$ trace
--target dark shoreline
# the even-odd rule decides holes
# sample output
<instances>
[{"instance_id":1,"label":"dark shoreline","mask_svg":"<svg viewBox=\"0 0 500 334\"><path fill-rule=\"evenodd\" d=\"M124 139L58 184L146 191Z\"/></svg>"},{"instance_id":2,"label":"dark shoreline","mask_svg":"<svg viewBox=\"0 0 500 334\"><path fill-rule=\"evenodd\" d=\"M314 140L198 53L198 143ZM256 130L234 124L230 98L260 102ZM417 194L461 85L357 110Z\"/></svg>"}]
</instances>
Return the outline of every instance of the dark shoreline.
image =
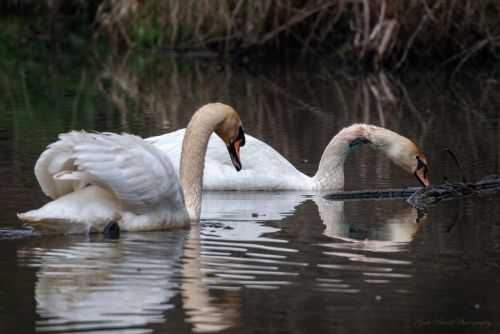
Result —
<instances>
[{"instance_id":1,"label":"dark shoreline","mask_svg":"<svg viewBox=\"0 0 500 334\"><path fill-rule=\"evenodd\" d=\"M5 49L43 43L49 48L73 48L77 51L90 46L115 53L131 49L142 51L156 50L172 57L220 57L226 62L244 66L256 62L280 62L289 59L304 59L312 63L320 61L370 71L383 68L393 71L420 64L430 64L434 67L445 66L460 68L470 62L481 62L498 59L496 52L500 43L500 7L491 0L437 1L429 5L419 1L402 2L386 0L350 3L339 0L327 1L266 1L244 4L234 1L204 3L203 8L194 0L165 2L155 0L145 3L131 2L7 0L0 5L0 40Z\"/></svg>"}]
</instances>

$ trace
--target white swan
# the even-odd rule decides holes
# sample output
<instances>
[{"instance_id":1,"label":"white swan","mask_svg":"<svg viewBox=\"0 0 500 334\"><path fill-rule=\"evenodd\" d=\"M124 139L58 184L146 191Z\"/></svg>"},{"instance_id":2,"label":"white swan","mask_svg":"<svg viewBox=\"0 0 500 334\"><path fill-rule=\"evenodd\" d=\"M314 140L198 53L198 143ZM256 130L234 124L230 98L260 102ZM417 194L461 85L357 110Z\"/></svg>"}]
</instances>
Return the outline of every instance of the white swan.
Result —
<instances>
[{"instance_id":1,"label":"white swan","mask_svg":"<svg viewBox=\"0 0 500 334\"><path fill-rule=\"evenodd\" d=\"M179 178L169 159L155 147L139 137L127 134L72 132L61 135L59 141L52 144L40 155L35 167L35 174L43 192L54 200L39 209L18 214L19 218L43 232L72 233L83 233L91 231L101 231L111 222L117 222L120 229L131 231L153 230L186 226L190 220L199 220L205 152L210 135L214 132L225 142L236 171L241 169L239 151L245 140L240 119L235 110L225 104L215 103L203 106L193 116L188 125L182 145Z\"/></svg>"},{"instance_id":2,"label":"white swan","mask_svg":"<svg viewBox=\"0 0 500 334\"><path fill-rule=\"evenodd\" d=\"M246 139L247 144L244 149L245 168L236 175L224 153L225 148L213 135L209 142L206 158L203 185L205 190L341 190L344 186L344 161L351 151L362 144L368 144L373 148L383 152L395 163L408 172L414 174L422 185L428 186L427 167L425 156L421 151L411 140L392 131L373 125L355 124L341 130L330 142L323 153L316 175L311 178L298 170L274 149L265 143L247 134ZM179 165L181 144L186 130L182 129L165 135L145 139L157 147L169 157L177 170Z\"/></svg>"}]
</instances>

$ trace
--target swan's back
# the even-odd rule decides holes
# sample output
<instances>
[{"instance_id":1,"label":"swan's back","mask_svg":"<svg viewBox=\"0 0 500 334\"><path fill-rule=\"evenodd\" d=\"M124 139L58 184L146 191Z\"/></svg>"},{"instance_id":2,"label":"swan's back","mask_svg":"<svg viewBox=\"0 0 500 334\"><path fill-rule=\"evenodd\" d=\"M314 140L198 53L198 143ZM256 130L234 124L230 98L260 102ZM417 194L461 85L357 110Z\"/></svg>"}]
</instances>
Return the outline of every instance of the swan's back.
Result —
<instances>
[{"instance_id":1,"label":"swan's back","mask_svg":"<svg viewBox=\"0 0 500 334\"><path fill-rule=\"evenodd\" d=\"M123 230L138 230L157 229L184 224L189 221L185 207L182 189L174 168L172 164L165 155L153 146L139 137L127 134L99 133L90 133L73 131L62 135L58 141L52 144L42 154L35 165L35 174L43 192L55 200L42 208L18 215L22 219L41 226L41 222L63 224L78 223L103 225L110 219L120 220Z\"/></svg>"},{"instance_id":2,"label":"swan's back","mask_svg":"<svg viewBox=\"0 0 500 334\"><path fill-rule=\"evenodd\" d=\"M204 172L203 189L208 190L297 190L312 189L312 183L311 178L298 171L294 166L269 145L245 133L246 144L241 149L243 170L236 172L227 153L227 149L222 141L214 133L210 138L207 149ZM161 136L145 139L154 145L170 159L177 173L179 169L181 150L185 129L181 129Z\"/></svg>"}]
</instances>

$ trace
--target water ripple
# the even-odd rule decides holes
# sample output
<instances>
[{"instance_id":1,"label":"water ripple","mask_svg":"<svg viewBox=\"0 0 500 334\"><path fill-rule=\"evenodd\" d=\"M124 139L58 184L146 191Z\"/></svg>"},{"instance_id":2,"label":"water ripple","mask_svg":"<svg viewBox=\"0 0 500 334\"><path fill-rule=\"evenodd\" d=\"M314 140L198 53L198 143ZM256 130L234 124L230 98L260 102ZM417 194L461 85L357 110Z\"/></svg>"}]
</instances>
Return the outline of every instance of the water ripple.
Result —
<instances>
[{"instance_id":1,"label":"water ripple","mask_svg":"<svg viewBox=\"0 0 500 334\"><path fill-rule=\"evenodd\" d=\"M142 235L126 234L119 243L105 242L87 242L71 244L64 248L47 249L39 247L18 250L18 258L21 263L38 268L35 292L38 313L42 319L36 322L36 331L47 332L93 331L122 330L131 327L140 327L148 324L165 322L165 312L174 306L168 301L179 291L179 284L175 277L180 276L182 249L186 235L181 233L169 234L162 233L157 234ZM149 329L135 328L131 333L149 333ZM161 241L163 248L156 247Z\"/></svg>"}]
</instances>

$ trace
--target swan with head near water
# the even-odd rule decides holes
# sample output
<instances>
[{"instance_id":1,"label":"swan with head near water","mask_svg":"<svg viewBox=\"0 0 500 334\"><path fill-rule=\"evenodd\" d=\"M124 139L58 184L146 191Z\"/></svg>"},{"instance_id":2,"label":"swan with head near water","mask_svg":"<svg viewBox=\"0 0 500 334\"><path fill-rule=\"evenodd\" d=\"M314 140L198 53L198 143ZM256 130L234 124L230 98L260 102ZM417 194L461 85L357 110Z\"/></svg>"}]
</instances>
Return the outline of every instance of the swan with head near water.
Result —
<instances>
[{"instance_id":1,"label":"swan with head near water","mask_svg":"<svg viewBox=\"0 0 500 334\"><path fill-rule=\"evenodd\" d=\"M368 144L374 149L382 152L397 165L406 171L414 175L423 186L429 186L427 162L423 153L411 140L397 133L378 126L363 124L354 124L341 130L328 144L321 158L317 172L313 177L309 177L298 170L288 161L269 145L247 134L246 139L247 144L244 149L244 168L236 175L224 153L225 149L213 136L209 142L206 157L203 186L207 190L342 190L344 186L344 163L348 155L356 148L363 144ZM181 155L180 145L185 135L185 129L163 135L146 139L167 155L173 163L174 168L178 168Z\"/></svg>"},{"instance_id":2,"label":"swan with head near water","mask_svg":"<svg viewBox=\"0 0 500 334\"><path fill-rule=\"evenodd\" d=\"M179 172L179 161L175 161L176 169L165 154L143 139L129 134L70 132L59 136L59 140L49 145L36 162L35 174L43 192L54 200L39 209L18 214L19 218L42 232L63 233L85 233L93 231L102 231L112 222L117 222L120 230L131 231L155 230L188 226L191 220L198 220L200 215L202 185L205 155L210 136L214 133L222 139L230 156L233 166L238 172L241 168L240 149L246 142L240 118L234 109L221 103L212 103L201 107L192 117L187 127L181 146L180 167Z\"/></svg>"}]
</instances>

